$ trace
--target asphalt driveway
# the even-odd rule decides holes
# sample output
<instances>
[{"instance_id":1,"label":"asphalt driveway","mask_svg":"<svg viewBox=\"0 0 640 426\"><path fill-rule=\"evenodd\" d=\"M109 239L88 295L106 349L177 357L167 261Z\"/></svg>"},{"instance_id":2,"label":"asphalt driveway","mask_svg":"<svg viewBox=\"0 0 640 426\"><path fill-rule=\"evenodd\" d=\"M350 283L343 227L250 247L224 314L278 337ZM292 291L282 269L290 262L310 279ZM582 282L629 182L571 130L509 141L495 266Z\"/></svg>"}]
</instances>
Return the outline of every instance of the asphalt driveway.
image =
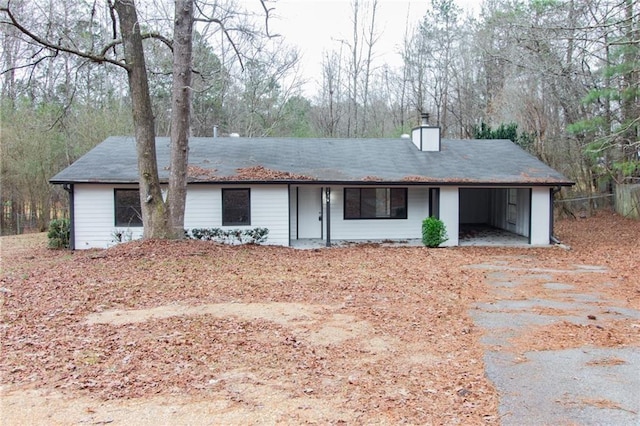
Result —
<instances>
[{"instance_id":1,"label":"asphalt driveway","mask_svg":"<svg viewBox=\"0 0 640 426\"><path fill-rule=\"evenodd\" d=\"M637 346L580 344L551 350L522 350L517 341L533 330L549 327L575 328L577 332L588 330L606 334L609 321L628 319L637 327L640 322L640 309L631 309L587 285L591 280L606 285L613 285L602 279L608 270L602 267L590 265L575 265L570 269L551 269L516 266L506 257L496 257L492 262L472 266L486 271L486 280L491 289L488 299L477 303L471 314L476 325L484 331L482 341L486 348L484 359L487 377L494 383L500 394L500 416L503 425L579 424L590 425L640 425L640 350ZM577 280L586 285L576 285ZM536 285L538 291L530 291ZM555 342L547 342L551 348Z\"/></svg>"}]
</instances>

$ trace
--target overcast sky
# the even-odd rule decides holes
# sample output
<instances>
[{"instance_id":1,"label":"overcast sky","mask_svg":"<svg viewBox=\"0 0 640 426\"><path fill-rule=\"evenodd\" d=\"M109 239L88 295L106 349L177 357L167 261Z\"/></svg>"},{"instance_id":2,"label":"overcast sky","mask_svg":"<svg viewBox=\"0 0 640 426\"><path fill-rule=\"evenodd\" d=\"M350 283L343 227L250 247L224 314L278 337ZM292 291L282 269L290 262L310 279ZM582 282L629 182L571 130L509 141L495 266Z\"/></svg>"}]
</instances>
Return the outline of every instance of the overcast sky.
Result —
<instances>
[{"instance_id":1,"label":"overcast sky","mask_svg":"<svg viewBox=\"0 0 640 426\"><path fill-rule=\"evenodd\" d=\"M279 0L276 5L275 15L270 24L272 32L282 34L289 44L298 45L303 56L303 67L305 75L312 80L319 79L323 52L338 48L340 39L351 40L352 25L350 21L352 12L350 0ZM398 53L403 41L406 25L415 26L426 13L430 0L379 0L376 19L380 39L376 46L379 57L378 64L387 63L399 66L400 60ZM465 10L475 13L479 12L481 0L456 0L457 4ZM311 81L304 92L313 94L317 88L317 82Z\"/></svg>"}]
</instances>

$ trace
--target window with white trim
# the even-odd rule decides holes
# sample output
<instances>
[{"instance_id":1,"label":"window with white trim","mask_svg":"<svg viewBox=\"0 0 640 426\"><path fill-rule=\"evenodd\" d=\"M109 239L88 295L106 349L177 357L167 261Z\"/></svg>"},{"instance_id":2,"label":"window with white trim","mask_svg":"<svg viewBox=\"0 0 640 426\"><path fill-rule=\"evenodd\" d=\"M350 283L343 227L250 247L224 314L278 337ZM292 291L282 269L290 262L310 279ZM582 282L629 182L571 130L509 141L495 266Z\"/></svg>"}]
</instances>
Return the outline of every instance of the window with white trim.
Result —
<instances>
[{"instance_id":1,"label":"window with white trim","mask_svg":"<svg viewBox=\"0 0 640 426\"><path fill-rule=\"evenodd\" d=\"M222 189L222 226L236 226L251 225L251 214L250 189L246 188L238 189L235 188L231 189Z\"/></svg>"},{"instance_id":2,"label":"window with white trim","mask_svg":"<svg viewBox=\"0 0 640 426\"><path fill-rule=\"evenodd\" d=\"M371 187L373 188L344 188L344 219L407 219L407 188Z\"/></svg>"},{"instance_id":3,"label":"window with white trim","mask_svg":"<svg viewBox=\"0 0 640 426\"><path fill-rule=\"evenodd\" d=\"M115 226L130 227L139 227L143 226L139 190L137 189L114 189L114 202L115 210L114 214L115 220Z\"/></svg>"}]
</instances>

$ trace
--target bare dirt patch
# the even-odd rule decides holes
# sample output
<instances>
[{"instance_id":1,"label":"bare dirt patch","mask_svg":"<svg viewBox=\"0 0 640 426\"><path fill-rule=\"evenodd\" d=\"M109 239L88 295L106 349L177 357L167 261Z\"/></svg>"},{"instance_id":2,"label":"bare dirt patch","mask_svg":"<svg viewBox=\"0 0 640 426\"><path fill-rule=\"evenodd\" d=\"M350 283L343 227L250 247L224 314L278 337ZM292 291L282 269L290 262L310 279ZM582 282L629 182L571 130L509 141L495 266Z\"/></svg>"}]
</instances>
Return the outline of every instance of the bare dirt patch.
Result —
<instances>
[{"instance_id":1,"label":"bare dirt patch","mask_svg":"<svg viewBox=\"0 0 640 426\"><path fill-rule=\"evenodd\" d=\"M593 265L604 268L596 282L581 282L581 274L567 274L561 282L579 288L588 286L631 307L640 304L636 254L640 238L638 223L607 214L590 219L558 222L558 234L573 250L469 247L456 249L392 248L365 246L305 251L273 247L227 247L201 242L132 242L103 251L71 252L48 250L42 235L37 243L21 248L21 237L2 237L2 352L0 356L3 414L12 423L36 418L42 423L112 422L120 425L135 417L140 425L168 419L175 422L243 424L258 423L433 423L498 424L498 394L485 376L481 332L467 314L474 304L487 298L486 271L469 269L468 265L503 261L524 271L539 268L571 269L575 265ZM601 339L597 330L570 332L563 326L534 331L572 346L588 339L613 345L638 343L627 336L634 324L613 321L606 326L619 341ZM528 286L522 297L549 291L541 284ZM540 314L559 315L561 310L546 309Z\"/></svg>"},{"instance_id":2,"label":"bare dirt patch","mask_svg":"<svg viewBox=\"0 0 640 426\"><path fill-rule=\"evenodd\" d=\"M454 422L471 423L492 422L498 396L483 374L482 351L465 308L482 286L481 272L450 269L466 260L453 251L406 248L353 247L329 250L305 251L274 247L226 247L208 243L147 241L125 244L103 251L67 253L35 248L28 256L49 256L45 265L20 261L26 253L6 253L16 267L3 274L4 295L2 373L7 410L19 416L25 402L53 422L69 402L90 400L129 412L150 409L168 397L172 404L191 404L223 423L303 422L340 423Z\"/></svg>"}]
</instances>

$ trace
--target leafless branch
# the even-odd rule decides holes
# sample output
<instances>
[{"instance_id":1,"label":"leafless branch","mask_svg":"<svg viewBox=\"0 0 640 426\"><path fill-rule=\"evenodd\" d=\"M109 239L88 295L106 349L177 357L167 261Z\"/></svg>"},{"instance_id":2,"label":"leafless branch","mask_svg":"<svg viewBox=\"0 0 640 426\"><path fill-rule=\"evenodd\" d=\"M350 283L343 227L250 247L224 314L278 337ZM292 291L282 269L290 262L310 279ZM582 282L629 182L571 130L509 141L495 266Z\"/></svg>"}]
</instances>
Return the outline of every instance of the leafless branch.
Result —
<instances>
[{"instance_id":1,"label":"leafless branch","mask_svg":"<svg viewBox=\"0 0 640 426\"><path fill-rule=\"evenodd\" d=\"M260 2L264 10L265 14L265 25L266 33L269 38L275 37L279 37L281 35L279 34L270 34L269 29L269 24L270 12L274 10L274 8L268 8L265 0L260 0Z\"/></svg>"},{"instance_id":2,"label":"leafless branch","mask_svg":"<svg viewBox=\"0 0 640 426\"><path fill-rule=\"evenodd\" d=\"M115 14L115 9L112 0L108 0L109 12L111 20L112 30L112 37L114 40L118 38L117 35L117 20ZM114 44L113 49L113 53L115 57L117 54Z\"/></svg>"},{"instance_id":3,"label":"leafless branch","mask_svg":"<svg viewBox=\"0 0 640 426\"><path fill-rule=\"evenodd\" d=\"M244 65L241 54L229 31L225 26L222 20L216 18L198 19L198 18L194 20L197 22L214 23L218 24L221 29L227 40L231 45L238 60L242 71L245 71Z\"/></svg>"},{"instance_id":4,"label":"leafless branch","mask_svg":"<svg viewBox=\"0 0 640 426\"><path fill-rule=\"evenodd\" d=\"M155 39L159 40L167 46L168 46L171 51L173 51L173 42L160 34L156 33L148 33L140 35L143 40L148 39ZM112 48L116 48L114 47L123 43L121 39L117 39L112 41L104 46L100 53L101 57L102 56L106 55L107 51Z\"/></svg>"},{"instance_id":5,"label":"leafless branch","mask_svg":"<svg viewBox=\"0 0 640 426\"><path fill-rule=\"evenodd\" d=\"M105 62L113 64L126 69L127 67L125 64L113 59L107 57L69 48L50 41L35 34L21 24L13 14L9 7L9 3L7 3L0 7L0 12L5 13L9 20L9 24L17 29L29 38L39 44L51 50L58 52L63 52L72 54L89 60L98 63L103 63Z\"/></svg>"},{"instance_id":6,"label":"leafless branch","mask_svg":"<svg viewBox=\"0 0 640 426\"><path fill-rule=\"evenodd\" d=\"M27 68L31 68L36 66L41 62L47 59L52 59L56 57L58 52L54 52L53 54L45 56L39 58L33 62L23 65L12 67L11 67L0 72L0 75L11 72L17 70Z\"/></svg>"}]
</instances>

